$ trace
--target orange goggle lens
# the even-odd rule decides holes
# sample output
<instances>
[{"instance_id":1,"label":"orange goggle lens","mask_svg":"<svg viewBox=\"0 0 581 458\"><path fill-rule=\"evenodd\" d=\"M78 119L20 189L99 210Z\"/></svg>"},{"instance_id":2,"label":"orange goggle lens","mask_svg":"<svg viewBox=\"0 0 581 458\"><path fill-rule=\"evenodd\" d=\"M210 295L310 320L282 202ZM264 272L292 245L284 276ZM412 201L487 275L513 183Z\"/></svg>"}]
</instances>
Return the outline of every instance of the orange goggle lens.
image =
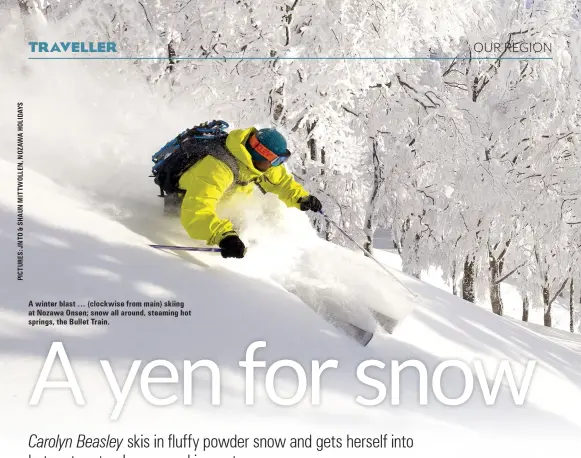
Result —
<instances>
[{"instance_id":1,"label":"orange goggle lens","mask_svg":"<svg viewBox=\"0 0 581 458\"><path fill-rule=\"evenodd\" d=\"M286 154L279 156L260 143L255 134L251 136L249 140L249 145L268 161L270 162L272 166L277 166L282 164L287 161L290 156L288 149Z\"/></svg>"}]
</instances>

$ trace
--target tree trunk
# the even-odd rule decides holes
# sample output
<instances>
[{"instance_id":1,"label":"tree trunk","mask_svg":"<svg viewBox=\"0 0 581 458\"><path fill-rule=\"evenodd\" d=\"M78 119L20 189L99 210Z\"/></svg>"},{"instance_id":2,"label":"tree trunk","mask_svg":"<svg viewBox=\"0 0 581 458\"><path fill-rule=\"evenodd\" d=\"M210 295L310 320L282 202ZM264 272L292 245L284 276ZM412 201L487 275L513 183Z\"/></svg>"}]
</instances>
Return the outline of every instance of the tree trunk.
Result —
<instances>
[{"instance_id":1,"label":"tree trunk","mask_svg":"<svg viewBox=\"0 0 581 458\"><path fill-rule=\"evenodd\" d=\"M522 321L524 322L528 322L529 318L529 298L527 293L525 292L522 299Z\"/></svg>"},{"instance_id":2,"label":"tree trunk","mask_svg":"<svg viewBox=\"0 0 581 458\"><path fill-rule=\"evenodd\" d=\"M573 278L571 278L570 285L570 301L569 305L570 325L570 332L574 333L574 283Z\"/></svg>"},{"instance_id":3,"label":"tree trunk","mask_svg":"<svg viewBox=\"0 0 581 458\"><path fill-rule=\"evenodd\" d=\"M174 71L176 62L175 61L176 54L173 40L171 40L168 44L168 62L167 71L170 73Z\"/></svg>"},{"instance_id":4,"label":"tree trunk","mask_svg":"<svg viewBox=\"0 0 581 458\"><path fill-rule=\"evenodd\" d=\"M492 311L496 314L502 316L503 314L503 305L500 288L500 285L492 284L490 290L490 296L492 307Z\"/></svg>"},{"instance_id":5,"label":"tree trunk","mask_svg":"<svg viewBox=\"0 0 581 458\"><path fill-rule=\"evenodd\" d=\"M372 148L372 160L374 171L374 175L373 186L367 208L364 230L366 235L366 241L364 246L371 254L373 243L373 237L375 229L374 216L378 201L383 180L384 173L383 172L383 164L380 159L379 147L377 139L373 137Z\"/></svg>"},{"instance_id":6,"label":"tree trunk","mask_svg":"<svg viewBox=\"0 0 581 458\"><path fill-rule=\"evenodd\" d=\"M331 241L332 239L331 225L330 225L329 221L325 219L325 240L327 241Z\"/></svg>"},{"instance_id":7,"label":"tree trunk","mask_svg":"<svg viewBox=\"0 0 581 458\"><path fill-rule=\"evenodd\" d=\"M544 325L548 327L552 327L551 307L552 305L550 301L550 293L549 286L545 284L542 289L542 293L544 308Z\"/></svg>"},{"instance_id":8,"label":"tree trunk","mask_svg":"<svg viewBox=\"0 0 581 458\"><path fill-rule=\"evenodd\" d=\"M578 309L581 314L581 293L579 296L579 307Z\"/></svg>"},{"instance_id":9,"label":"tree trunk","mask_svg":"<svg viewBox=\"0 0 581 458\"><path fill-rule=\"evenodd\" d=\"M489 263L490 285L490 299L493 313L502 316L503 314L503 305L500 288L500 283L497 283L498 278L500 278L501 272L501 265L493 255L489 251Z\"/></svg>"},{"instance_id":10,"label":"tree trunk","mask_svg":"<svg viewBox=\"0 0 581 458\"><path fill-rule=\"evenodd\" d=\"M544 324L548 327L552 327L552 321L551 314L552 304L556 299L563 291L567 283L570 279L569 278L565 279L552 298L550 298L550 287L547 281L547 277L545 275L545 284L542 291L543 295L544 311Z\"/></svg>"},{"instance_id":11,"label":"tree trunk","mask_svg":"<svg viewBox=\"0 0 581 458\"><path fill-rule=\"evenodd\" d=\"M365 234L366 238L364 243L363 245L366 250L370 253L372 252L373 244L373 234L371 217L371 213L370 211L366 220L365 227ZM367 256L367 253L364 254Z\"/></svg>"},{"instance_id":12,"label":"tree trunk","mask_svg":"<svg viewBox=\"0 0 581 458\"><path fill-rule=\"evenodd\" d=\"M421 269L422 268L418 267L419 261L419 244L421 239L420 234L416 234L414 238L413 257L413 262L414 266L411 272L411 275L417 279L421 279Z\"/></svg>"},{"instance_id":13,"label":"tree trunk","mask_svg":"<svg viewBox=\"0 0 581 458\"><path fill-rule=\"evenodd\" d=\"M464 272L462 282L462 296L464 300L474 303L475 302L474 285L475 276L474 265L474 258L470 259L467 255L464 265Z\"/></svg>"},{"instance_id":14,"label":"tree trunk","mask_svg":"<svg viewBox=\"0 0 581 458\"><path fill-rule=\"evenodd\" d=\"M419 234L414 235L414 246L410 247L408 243L404 243L409 236L407 234L411 227L411 217L408 217L402 225L401 231L400 242L402 262L402 271L407 274L416 278L420 279L421 275L421 270L418 269L417 264L417 259Z\"/></svg>"},{"instance_id":15,"label":"tree trunk","mask_svg":"<svg viewBox=\"0 0 581 458\"><path fill-rule=\"evenodd\" d=\"M457 280L456 275L456 263L454 260L452 268L452 291L453 295L458 296Z\"/></svg>"}]
</instances>

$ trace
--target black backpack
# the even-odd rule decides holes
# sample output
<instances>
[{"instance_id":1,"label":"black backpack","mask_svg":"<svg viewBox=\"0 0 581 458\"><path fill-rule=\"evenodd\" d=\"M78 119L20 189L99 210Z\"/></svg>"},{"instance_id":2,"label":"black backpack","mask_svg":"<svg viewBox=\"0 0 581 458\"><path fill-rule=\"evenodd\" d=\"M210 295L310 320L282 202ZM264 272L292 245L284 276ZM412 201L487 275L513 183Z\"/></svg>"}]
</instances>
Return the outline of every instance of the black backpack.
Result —
<instances>
[{"instance_id":1,"label":"black backpack","mask_svg":"<svg viewBox=\"0 0 581 458\"><path fill-rule=\"evenodd\" d=\"M236 159L225 146L226 138L228 134L225 130L230 126L225 121L216 120L207 122L186 130L170 141L152 156L153 166L151 176L160 189L160 197L165 197L165 194L182 194L186 191L179 189L179 180L183 173L204 157L210 155L225 163L232 171L234 175L234 182L238 182L239 166Z\"/></svg>"}]
</instances>

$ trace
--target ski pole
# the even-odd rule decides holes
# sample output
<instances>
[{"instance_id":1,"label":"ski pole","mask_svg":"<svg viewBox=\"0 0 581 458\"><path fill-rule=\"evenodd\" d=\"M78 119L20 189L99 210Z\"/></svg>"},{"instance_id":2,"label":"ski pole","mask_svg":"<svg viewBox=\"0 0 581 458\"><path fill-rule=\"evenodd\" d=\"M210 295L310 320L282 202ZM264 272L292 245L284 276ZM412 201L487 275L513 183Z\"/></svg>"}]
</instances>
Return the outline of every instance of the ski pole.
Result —
<instances>
[{"instance_id":1,"label":"ski pole","mask_svg":"<svg viewBox=\"0 0 581 458\"><path fill-rule=\"evenodd\" d=\"M362 246L352 237L345 231L335 222L324 213L320 209L319 213L331 224L335 227L347 238L353 243L362 251L384 271L387 273L403 287L416 298L419 300L418 296L413 292L398 279L397 279L393 273L389 271L386 267L371 254L369 250L368 250Z\"/></svg>"},{"instance_id":2,"label":"ski pole","mask_svg":"<svg viewBox=\"0 0 581 458\"><path fill-rule=\"evenodd\" d=\"M187 251L211 252L221 252L221 248L205 247L193 247L185 246L163 245L149 245L150 247L158 249L178 250Z\"/></svg>"}]
</instances>

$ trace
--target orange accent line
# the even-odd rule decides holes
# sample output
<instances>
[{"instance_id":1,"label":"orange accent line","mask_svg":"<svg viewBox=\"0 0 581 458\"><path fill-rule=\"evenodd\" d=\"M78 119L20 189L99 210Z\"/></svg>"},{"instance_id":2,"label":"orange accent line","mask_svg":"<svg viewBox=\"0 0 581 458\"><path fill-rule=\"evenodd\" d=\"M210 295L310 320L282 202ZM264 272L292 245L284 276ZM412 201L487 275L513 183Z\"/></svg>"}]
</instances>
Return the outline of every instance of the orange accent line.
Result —
<instances>
[{"instance_id":1,"label":"orange accent line","mask_svg":"<svg viewBox=\"0 0 581 458\"><path fill-rule=\"evenodd\" d=\"M260 143L255 134L250 139L250 146L253 148L267 160L271 162L278 157L278 156L266 147Z\"/></svg>"}]
</instances>

